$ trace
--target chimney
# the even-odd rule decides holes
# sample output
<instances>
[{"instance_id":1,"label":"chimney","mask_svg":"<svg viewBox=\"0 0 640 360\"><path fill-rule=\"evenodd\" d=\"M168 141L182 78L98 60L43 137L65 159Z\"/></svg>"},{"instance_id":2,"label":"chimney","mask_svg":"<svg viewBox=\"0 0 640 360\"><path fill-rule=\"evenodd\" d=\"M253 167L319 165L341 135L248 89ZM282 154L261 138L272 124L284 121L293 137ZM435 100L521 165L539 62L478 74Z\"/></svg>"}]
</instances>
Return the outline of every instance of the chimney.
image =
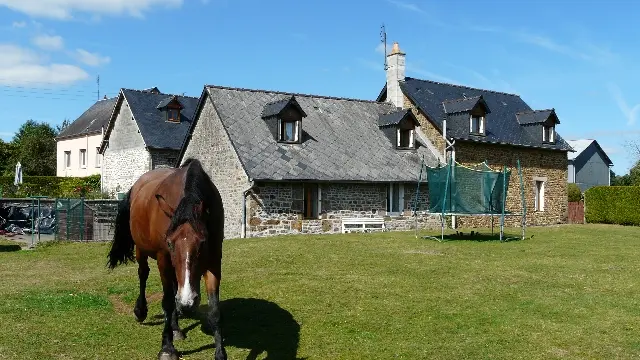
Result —
<instances>
[{"instance_id":1,"label":"chimney","mask_svg":"<svg viewBox=\"0 0 640 360\"><path fill-rule=\"evenodd\" d=\"M401 51L397 42L394 42L391 53L387 55L387 62L388 66L386 72L387 96L386 101L393 103L396 107L403 108L404 103L402 91L398 82L405 79L405 54Z\"/></svg>"}]
</instances>

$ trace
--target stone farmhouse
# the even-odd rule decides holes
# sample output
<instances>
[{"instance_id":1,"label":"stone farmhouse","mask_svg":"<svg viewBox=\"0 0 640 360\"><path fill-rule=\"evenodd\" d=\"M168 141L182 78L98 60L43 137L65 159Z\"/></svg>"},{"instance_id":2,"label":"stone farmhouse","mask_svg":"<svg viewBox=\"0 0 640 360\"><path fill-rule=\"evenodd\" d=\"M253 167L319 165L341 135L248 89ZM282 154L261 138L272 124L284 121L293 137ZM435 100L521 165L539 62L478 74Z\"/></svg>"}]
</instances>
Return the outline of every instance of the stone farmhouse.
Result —
<instances>
[{"instance_id":1,"label":"stone farmhouse","mask_svg":"<svg viewBox=\"0 0 640 360\"><path fill-rule=\"evenodd\" d=\"M405 77L405 55L396 43L388 56L387 81L375 101L214 86L205 86L178 157L178 164L191 157L199 159L220 190L225 206L225 234L226 238L262 236L289 233L339 232L344 217L383 217L388 229L410 229L415 223L411 211L422 159L428 166L436 166L452 156L461 164L474 165L484 161L497 170L506 165L515 169L516 161L520 160L523 172L528 225L545 225L565 222L567 214L567 152L573 149L556 133L556 125L560 123L554 109L532 110L518 95ZM440 226L439 217L422 212L428 205L427 188L420 188L418 227ZM507 200L510 211L521 211L518 172L513 170ZM488 225L486 217L473 216L457 218L457 226ZM508 226L520 221L512 218Z\"/></svg>"},{"instance_id":2,"label":"stone farmhouse","mask_svg":"<svg viewBox=\"0 0 640 360\"><path fill-rule=\"evenodd\" d=\"M117 98L105 98L95 103L61 132L56 139L57 169L55 174L59 177L83 177L91 175L101 174L102 168L102 155L98 152L103 136L104 129L108 122Z\"/></svg>"},{"instance_id":3,"label":"stone farmhouse","mask_svg":"<svg viewBox=\"0 0 640 360\"><path fill-rule=\"evenodd\" d=\"M104 136L98 152L103 155L102 191L116 196L125 194L136 180L147 171L157 168L175 166L184 139L191 125L198 98L162 93L156 87L144 90L121 89L114 103L113 110L105 127Z\"/></svg>"}]
</instances>

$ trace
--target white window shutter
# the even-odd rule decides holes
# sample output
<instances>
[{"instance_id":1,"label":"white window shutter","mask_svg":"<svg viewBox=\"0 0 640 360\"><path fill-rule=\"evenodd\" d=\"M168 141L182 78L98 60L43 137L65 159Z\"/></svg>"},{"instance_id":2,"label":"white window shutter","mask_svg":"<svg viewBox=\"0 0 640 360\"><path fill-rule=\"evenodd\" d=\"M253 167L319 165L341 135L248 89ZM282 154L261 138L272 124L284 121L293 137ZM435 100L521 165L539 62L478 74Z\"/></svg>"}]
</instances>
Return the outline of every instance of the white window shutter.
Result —
<instances>
[{"instance_id":1,"label":"white window shutter","mask_svg":"<svg viewBox=\"0 0 640 360\"><path fill-rule=\"evenodd\" d=\"M397 146L399 147L401 143L400 142L400 130L398 127L397 132Z\"/></svg>"},{"instance_id":2,"label":"white window shutter","mask_svg":"<svg viewBox=\"0 0 640 360\"><path fill-rule=\"evenodd\" d=\"M410 136L409 145L410 147L414 147L414 134L415 130L413 129L411 130L410 131Z\"/></svg>"}]
</instances>

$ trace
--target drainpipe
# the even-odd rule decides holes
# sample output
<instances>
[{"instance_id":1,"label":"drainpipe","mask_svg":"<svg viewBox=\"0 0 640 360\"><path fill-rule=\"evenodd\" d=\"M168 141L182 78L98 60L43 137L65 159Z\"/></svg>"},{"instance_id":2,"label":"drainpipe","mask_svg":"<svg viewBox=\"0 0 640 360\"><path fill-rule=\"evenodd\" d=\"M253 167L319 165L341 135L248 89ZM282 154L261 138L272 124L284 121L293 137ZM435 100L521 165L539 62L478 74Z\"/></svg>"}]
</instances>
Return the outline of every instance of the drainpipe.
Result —
<instances>
[{"instance_id":1,"label":"drainpipe","mask_svg":"<svg viewBox=\"0 0 640 360\"><path fill-rule=\"evenodd\" d=\"M242 219L241 238L246 238L247 232L247 225L246 216L247 210L246 201L246 197L252 190L255 186L255 185L254 181L250 180L250 185L247 189L242 192Z\"/></svg>"}]
</instances>

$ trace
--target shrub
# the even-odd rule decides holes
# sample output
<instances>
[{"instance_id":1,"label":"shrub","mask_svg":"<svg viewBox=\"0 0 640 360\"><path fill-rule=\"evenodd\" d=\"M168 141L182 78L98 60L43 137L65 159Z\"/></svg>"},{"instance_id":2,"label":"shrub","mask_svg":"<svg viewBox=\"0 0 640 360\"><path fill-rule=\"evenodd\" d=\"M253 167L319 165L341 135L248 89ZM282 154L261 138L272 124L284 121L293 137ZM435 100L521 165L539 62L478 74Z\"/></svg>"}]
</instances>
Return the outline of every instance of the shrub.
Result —
<instances>
[{"instance_id":1,"label":"shrub","mask_svg":"<svg viewBox=\"0 0 640 360\"><path fill-rule=\"evenodd\" d=\"M582 193L578 185L574 183L568 183L568 201L571 202L579 202L582 198Z\"/></svg>"},{"instance_id":2,"label":"shrub","mask_svg":"<svg viewBox=\"0 0 640 360\"><path fill-rule=\"evenodd\" d=\"M640 226L640 186L599 186L588 189L585 193L585 218L588 223L599 223Z\"/></svg>"}]
</instances>

